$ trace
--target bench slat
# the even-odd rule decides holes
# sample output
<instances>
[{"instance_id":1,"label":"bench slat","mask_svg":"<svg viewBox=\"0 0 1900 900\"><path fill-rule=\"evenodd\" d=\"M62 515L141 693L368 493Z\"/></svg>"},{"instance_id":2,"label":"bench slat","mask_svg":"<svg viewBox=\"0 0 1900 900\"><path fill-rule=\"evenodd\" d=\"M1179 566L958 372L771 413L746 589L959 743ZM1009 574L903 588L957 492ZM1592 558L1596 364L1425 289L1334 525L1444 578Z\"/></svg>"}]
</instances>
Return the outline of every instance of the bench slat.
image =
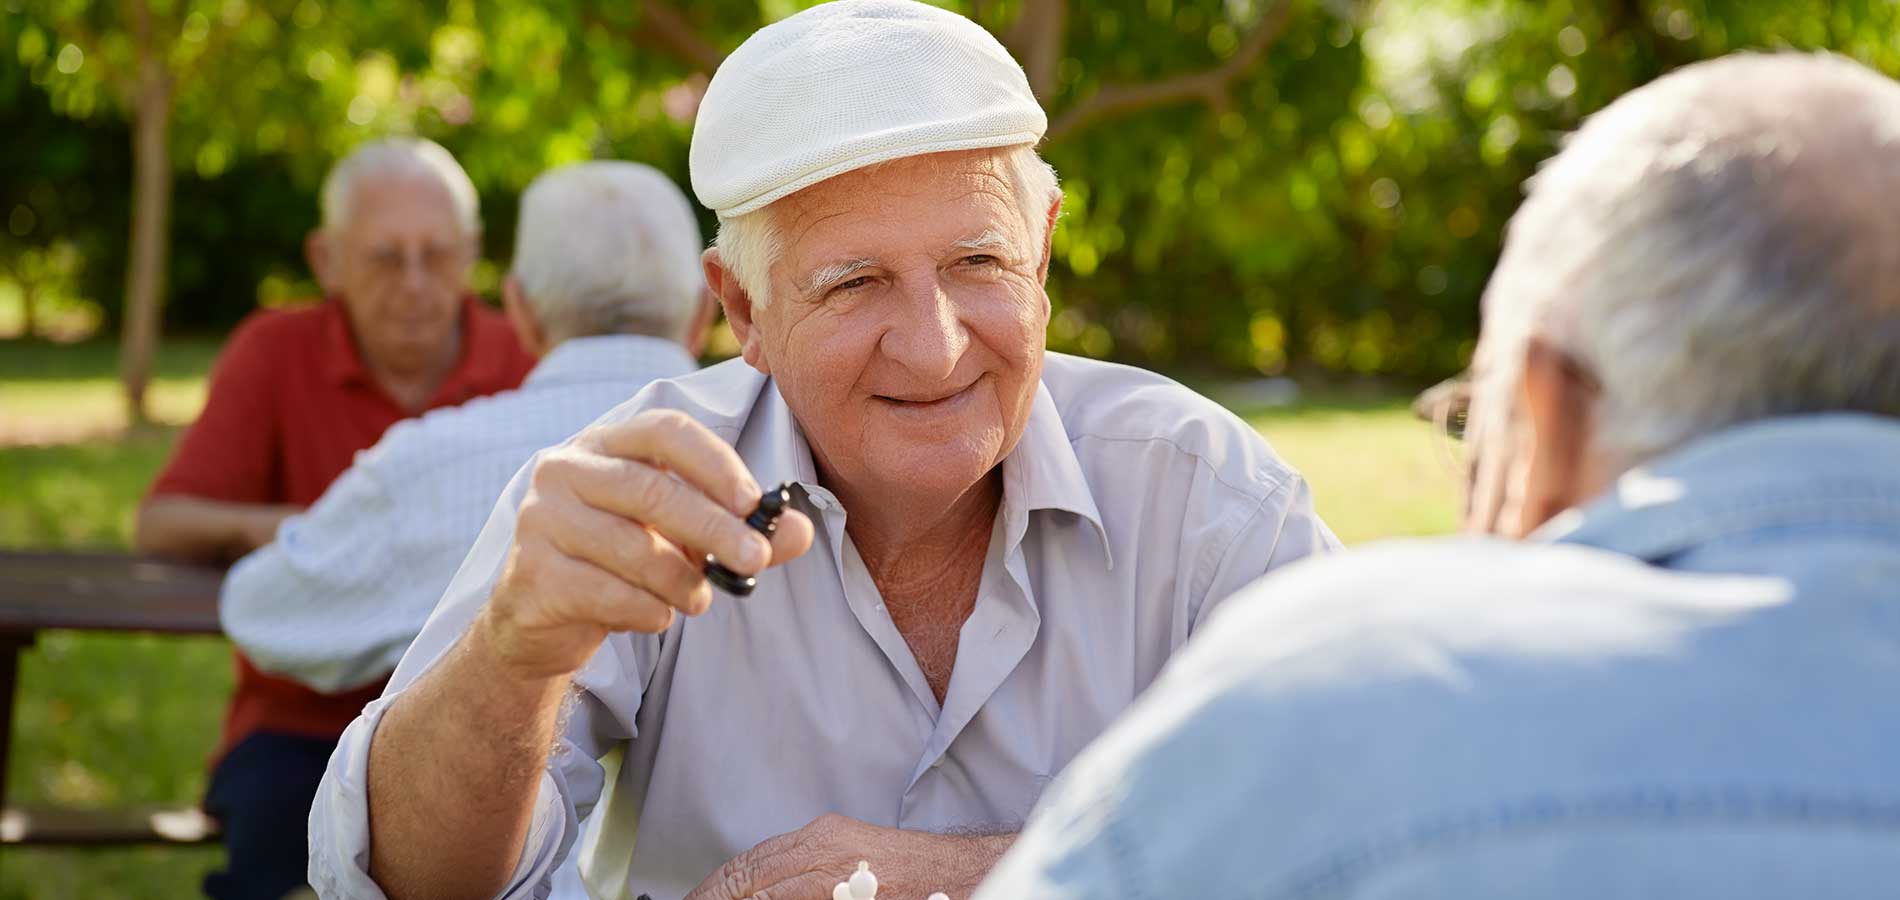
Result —
<instances>
[{"instance_id":1,"label":"bench slat","mask_svg":"<svg viewBox=\"0 0 1900 900\"><path fill-rule=\"evenodd\" d=\"M196 808L170 809L145 808L140 809L86 810L40 808L11 808L0 812L0 845L53 845L86 846L152 844L186 845L216 842L220 835L217 822Z\"/></svg>"}]
</instances>

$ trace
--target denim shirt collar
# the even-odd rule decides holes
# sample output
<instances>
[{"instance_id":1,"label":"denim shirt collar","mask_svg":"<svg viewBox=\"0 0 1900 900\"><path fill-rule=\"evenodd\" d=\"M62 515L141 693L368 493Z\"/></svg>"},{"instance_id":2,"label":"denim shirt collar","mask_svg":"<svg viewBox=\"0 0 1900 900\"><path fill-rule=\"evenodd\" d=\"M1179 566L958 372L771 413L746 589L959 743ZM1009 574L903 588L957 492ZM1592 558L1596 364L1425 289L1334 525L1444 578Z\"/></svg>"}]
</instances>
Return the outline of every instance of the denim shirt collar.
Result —
<instances>
[{"instance_id":1,"label":"denim shirt collar","mask_svg":"<svg viewBox=\"0 0 1900 900\"><path fill-rule=\"evenodd\" d=\"M656 379L677 377L696 369L696 362L679 343L661 338L639 335L597 335L567 339L554 346L525 378L524 385L533 388L605 382L649 382Z\"/></svg>"},{"instance_id":2,"label":"denim shirt collar","mask_svg":"<svg viewBox=\"0 0 1900 900\"><path fill-rule=\"evenodd\" d=\"M1774 528L1832 526L1872 529L1900 536L1900 419L1869 414L1833 413L1767 419L1730 428L1700 439L1622 475L1611 489L1593 502L1561 514L1537 532L1533 539L1588 545L1656 563L1710 542Z\"/></svg>"}]
</instances>

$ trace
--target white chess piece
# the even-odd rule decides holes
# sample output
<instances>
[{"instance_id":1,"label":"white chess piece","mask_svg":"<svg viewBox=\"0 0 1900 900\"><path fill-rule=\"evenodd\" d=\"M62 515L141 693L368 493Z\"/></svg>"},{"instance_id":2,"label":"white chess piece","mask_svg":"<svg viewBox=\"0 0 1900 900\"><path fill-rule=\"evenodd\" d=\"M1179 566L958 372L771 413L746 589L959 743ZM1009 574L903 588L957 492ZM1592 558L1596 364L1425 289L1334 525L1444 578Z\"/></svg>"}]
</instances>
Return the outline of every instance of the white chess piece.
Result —
<instances>
[{"instance_id":1,"label":"white chess piece","mask_svg":"<svg viewBox=\"0 0 1900 900\"><path fill-rule=\"evenodd\" d=\"M860 861L857 869L846 881L836 884L832 893L832 900L875 900L879 884L867 861ZM950 900L947 894L940 892L930 894L927 900Z\"/></svg>"},{"instance_id":2,"label":"white chess piece","mask_svg":"<svg viewBox=\"0 0 1900 900\"><path fill-rule=\"evenodd\" d=\"M850 878L848 882L850 892L854 900L875 900L879 882L866 861L860 861L857 870Z\"/></svg>"},{"instance_id":3,"label":"white chess piece","mask_svg":"<svg viewBox=\"0 0 1900 900\"><path fill-rule=\"evenodd\" d=\"M876 900L878 885L877 877L871 872L868 862L860 861L856 870L847 881L838 883L832 893L833 900Z\"/></svg>"}]
</instances>

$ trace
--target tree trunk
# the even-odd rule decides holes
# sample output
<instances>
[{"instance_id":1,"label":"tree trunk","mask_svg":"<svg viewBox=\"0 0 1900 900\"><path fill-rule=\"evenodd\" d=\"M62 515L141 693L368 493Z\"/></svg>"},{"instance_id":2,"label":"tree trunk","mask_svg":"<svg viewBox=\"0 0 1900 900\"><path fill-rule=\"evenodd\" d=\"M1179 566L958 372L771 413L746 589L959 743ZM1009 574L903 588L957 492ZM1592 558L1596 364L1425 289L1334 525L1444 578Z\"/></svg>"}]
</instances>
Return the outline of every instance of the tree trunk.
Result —
<instances>
[{"instance_id":1,"label":"tree trunk","mask_svg":"<svg viewBox=\"0 0 1900 900\"><path fill-rule=\"evenodd\" d=\"M1003 42L1022 65L1033 92L1045 108L1052 106L1058 86L1057 76L1066 36L1067 5L1065 0L1027 0L1016 20L1003 36Z\"/></svg>"},{"instance_id":2,"label":"tree trunk","mask_svg":"<svg viewBox=\"0 0 1900 900\"><path fill-rule=\"evenodd\" d=\"M29 341L35 338L37 329L36 305L38 288L38 278L27 277L20 280L22 304L22 320L21 337Z\"/></svg>"},{"instance_id":3,"label":"tree trunk","mask_svg":"<svg viewBox=\"0 0 1900 900\"><path fill-rule=\"evenodd\" d=\"M137 426L149 421L145 398L158 342L159 316L165 282L172 186L168 148L168 136L171 101L169 75L153 41L148 0L131 0L133 27L139 60L133 95L133 196L129 259L120 352L121 374L129 423Z\"/></svg>"}]
</instances>

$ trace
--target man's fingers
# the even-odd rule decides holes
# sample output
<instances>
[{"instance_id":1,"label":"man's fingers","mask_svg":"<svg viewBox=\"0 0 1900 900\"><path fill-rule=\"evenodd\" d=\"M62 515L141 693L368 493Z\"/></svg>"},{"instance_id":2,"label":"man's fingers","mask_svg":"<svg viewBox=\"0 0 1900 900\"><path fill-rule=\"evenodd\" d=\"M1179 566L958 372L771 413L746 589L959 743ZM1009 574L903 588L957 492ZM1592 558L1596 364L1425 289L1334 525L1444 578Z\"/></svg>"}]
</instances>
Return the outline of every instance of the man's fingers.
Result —
<instances>
[{"instance_id":1,"label":"man's fingers","mask_svg":"<svg viewBox=\"0 0 1900 900\"><path fill-rule=\"evenodd\" d=\"M802 828L769 838L727 862L705 878L685 900L740 900L753 897L772 885L805 874L813 860L801 857L800 849L807 839L807 828ZM835 879L824 887L823 900L830 900L830 890L837 883Z\"/></svg>"},{"instance_id":2,"label":"man's fingers","mask_svg":"<svg viewBox=\"0 0 1900 900\"><path fill-rule=\"evenodd\" d=\"M559 522L553 524L547 539L566 555L581 559L646 591L689 616L703 613L711 603L711 594L699 564L671 542L638 523L580 503L569 503Z\"/></svg>"},{"instance_id":3,"label":"man's fingers","mask_svg":"<svg viewBox=\"0 0 1900 900\"><path fill-rule=\"evenodd\" d=\"M736 571L752 575L770 563L772 548L765 537L745 524L742 518L677 476L642 462L583 452L550 459L538 466L536 475L558 476L582 503L654 529L680 546L704 548Z\"/></svg>"},{"instance_id":4,"label":"man's fingers","mask_svg":"<svg viewBox=\"0 0 1900 900\"><path fill-rule=\"evenodd\" d=\"M769 880L757 872L736 870L731 862L700 884L684 900L832 900L834 887L849 876L849 872L814 871L803 867L782 873L786 876L780 880Z\"/></svg>"},{"instance_id":5,"label":"man's fingers","mask_svg":"<svg viewBox=\"0 0 1900 900\"><path fill-rule=\"evenodd\" d=\"M760 888L750 895L751 900L834 900L834 889L838 883L848 877L848 873L806 872L795 877Z\"/></svg>"},{"instance_id":6,"label":"man's fingers","mask_svg":"<svg viewBox=\"0 0 1900 900\"><path fill-rule=\"evenodd\" d=\"M647 590L628 583L617 576L586 561L555 552L547 555L545 576L550 584L559 584L556 602L566 607L561 620L592 623L610 631L629 631L652 634L667 631L673 620L674 608Z\"/></svg>"},{"instance_id":7,"label":"man's fingers","mask_svg":"<svg viewBox=\"0 0 1900 900\"><path fill-rule=\"evenodd\" d=\"M675 410L648 410L625 421L595 429L589 437L602 453L626 459L640 460L674 473L735 515L744 516L756 508L762 489L732 447L690 416Z\"/></svg>"},{"instance_id":8,"label":"man's fingers","mask_svg":"<svg viewBox=\"0 0 1900 900\"><path fill-rule=\"evenodd\" d=\"M803 554L811 547L814 537L814 523L800 511L788 508L778 517L776 530L770 539L772 554L771 566L781 565Z\"/></svg>"}]
</instances>

